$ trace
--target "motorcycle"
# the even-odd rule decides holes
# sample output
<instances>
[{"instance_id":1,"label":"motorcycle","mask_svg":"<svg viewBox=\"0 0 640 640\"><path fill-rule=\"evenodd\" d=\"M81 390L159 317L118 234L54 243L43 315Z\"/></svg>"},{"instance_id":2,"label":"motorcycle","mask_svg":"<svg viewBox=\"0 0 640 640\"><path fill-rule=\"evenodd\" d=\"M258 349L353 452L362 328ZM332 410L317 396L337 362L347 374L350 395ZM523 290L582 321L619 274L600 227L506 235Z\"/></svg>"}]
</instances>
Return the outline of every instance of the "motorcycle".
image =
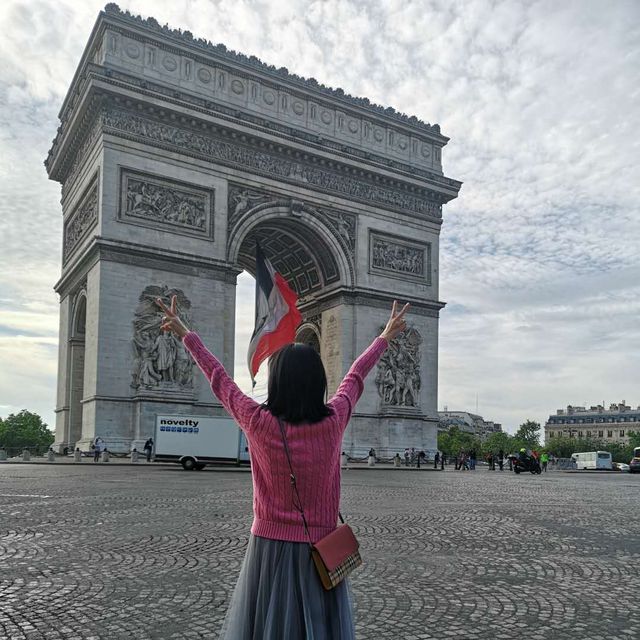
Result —
<instances>
[{"instance_id":1,"label":"motorcycle","mask_svg":"<svg viewBox=\"0 0 640 640\"><path fill-rule=\"evenodd\" d=\"M523 459L518 456L509 456L512 462L513 470L516 474L529 471L532 474L541 474L542 470L539 461L535 457L529 456Z\"/></svg>"}]
</instances>

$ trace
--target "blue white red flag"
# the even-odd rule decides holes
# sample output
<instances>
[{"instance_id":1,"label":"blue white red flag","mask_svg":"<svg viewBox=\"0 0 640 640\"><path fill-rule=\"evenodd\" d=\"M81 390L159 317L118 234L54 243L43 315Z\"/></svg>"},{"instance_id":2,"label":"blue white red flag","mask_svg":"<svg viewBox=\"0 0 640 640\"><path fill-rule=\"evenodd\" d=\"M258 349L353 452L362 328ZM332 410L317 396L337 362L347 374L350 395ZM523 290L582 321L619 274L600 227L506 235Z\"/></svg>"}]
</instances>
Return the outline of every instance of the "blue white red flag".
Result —
<instances>
[{"instance_id":1,"label":"blue white red flag","mask_svg":"<svg viewBox=\"0 0 640 640\"><path fill-rule=\"evenodd\" d=\"M277 272L261 250L260 246L256 243L256 281L255 326L248 350L248 365L253 385L255 386L255 377L262 362L282 347L294 341L296 330L302 321L302 317L296 306L297 300L297 295L289 286L284 278Z\"/></svg>"}]
</instances>

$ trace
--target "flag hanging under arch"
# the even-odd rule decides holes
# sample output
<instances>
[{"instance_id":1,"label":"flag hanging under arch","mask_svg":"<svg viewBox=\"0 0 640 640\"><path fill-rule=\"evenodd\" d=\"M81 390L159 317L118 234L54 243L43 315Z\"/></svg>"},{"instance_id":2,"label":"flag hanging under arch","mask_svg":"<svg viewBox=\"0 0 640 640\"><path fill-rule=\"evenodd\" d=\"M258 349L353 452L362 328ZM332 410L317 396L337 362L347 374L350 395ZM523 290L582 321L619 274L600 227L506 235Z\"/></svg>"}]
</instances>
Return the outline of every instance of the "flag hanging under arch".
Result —
<instances>
[{"instance_id":1,"label":"flag hanging under arch","mask_svg":"<svg viewBox=\"0 0 640 640\"><path fill-rule=\"evenodd\" d=\"M262 362L283 346L294 341L296 330L302 321L302 317L296 306L297 295L289 286L285 279L277 272L262 251L258 243L256 243L256 278L255 327L250 342L248 352L248 364L252 382L255 387L255 377Z\"/></svg>"}]
</instances>

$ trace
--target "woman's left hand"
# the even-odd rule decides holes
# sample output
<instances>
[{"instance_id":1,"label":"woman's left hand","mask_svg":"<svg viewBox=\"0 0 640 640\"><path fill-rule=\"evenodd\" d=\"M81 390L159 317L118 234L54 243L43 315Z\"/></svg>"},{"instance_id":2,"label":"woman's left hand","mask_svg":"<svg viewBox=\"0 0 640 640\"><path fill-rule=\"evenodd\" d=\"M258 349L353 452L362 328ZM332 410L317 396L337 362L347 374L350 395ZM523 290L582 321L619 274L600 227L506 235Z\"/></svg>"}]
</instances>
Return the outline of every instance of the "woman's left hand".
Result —
<instances>
[{"instance_id":1,"label":"woman's left hand","mask_svg":"<svg viewBox=\"0 0 640 640\"><path fill-rule=\"evenodd\" d=\"M171 304L170 308L166 306L160 298L156 298L156 303L163 311L165 315L162 317L161 331L171 331L177 335L181 339L185 337L189 331L177 314L176 310L177 298L174 294L171 299Z\"/></svg>"}]
</instances>

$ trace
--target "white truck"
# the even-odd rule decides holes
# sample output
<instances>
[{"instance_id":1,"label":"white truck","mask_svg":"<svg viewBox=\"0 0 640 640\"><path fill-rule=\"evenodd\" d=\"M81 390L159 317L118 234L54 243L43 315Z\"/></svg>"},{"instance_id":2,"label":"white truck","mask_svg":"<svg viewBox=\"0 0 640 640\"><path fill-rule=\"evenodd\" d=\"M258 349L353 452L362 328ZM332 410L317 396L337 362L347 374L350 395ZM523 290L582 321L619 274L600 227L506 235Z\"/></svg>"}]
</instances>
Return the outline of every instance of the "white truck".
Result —
<instances>
[{"instance_id":1,"label":"white truck","mask_svg":"<svg viewBox=\"0 0 640 640\"><path fill-rule=\"evenodd\" d=\"M154 443L154 460L160 462L173 461L182 464L184 470L202 470L207 463L223 463L248 464L249 458L246 438L233 419L227 415L218 417L171 415L157 415Z\"/></svg>"}]
</instances>

